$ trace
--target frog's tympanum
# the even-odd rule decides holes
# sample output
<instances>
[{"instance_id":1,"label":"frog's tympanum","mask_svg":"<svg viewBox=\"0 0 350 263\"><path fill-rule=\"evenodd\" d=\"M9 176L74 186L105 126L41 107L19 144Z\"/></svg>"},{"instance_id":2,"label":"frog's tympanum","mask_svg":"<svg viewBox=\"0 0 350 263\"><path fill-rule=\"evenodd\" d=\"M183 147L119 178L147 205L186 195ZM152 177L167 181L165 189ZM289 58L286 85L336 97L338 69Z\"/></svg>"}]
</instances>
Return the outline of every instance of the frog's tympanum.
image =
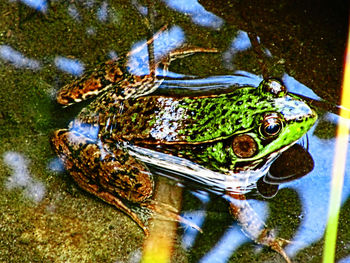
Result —
<instances>
[{"instance_id":1,"label":"frog's tympanum","mask_svg":"<svg viewBox=\"0 0 350 263\"><path fill-rule=\"evenodd\" d=\"M279 154L291 146L311 128L317 117L316 113L304 102L296 96L288 93L284 85L279 80L269 79L262 81L258 87L246 86L239 87L227 93L196 96L168 96L151 94L164 80L153 72L147 75L138 76L128 71L128 57L110 61L63 88L58 93L57 100L60 104L68 105L90 98L95 97L87 107L83 108L77 117L70 124L69 128L57 130L52 137L52 144L59 157L63 160L65 168L71 175L80 187L122 210L141 226L147 234L146 219L151 213L168 213L166 207L160 208L152 199L154 180L146 163L162 166L167 169L181 169L181 159L184 166L188 166L187 173L192 170L205 171L201 176L205 176L205 172L224 175L232 181L238 174L239 178L252 176L252 171L264 171ZM244 232L257 242L273 248L289 260L282 247L287 241L274 236L257 217L254 212L245 202L241 203L237 201L230 204L230 210L243 227ZM167 56L155 62L155 66L167 70L170 61L177 57L198 52L215 52L209 49L189 48L174 51ZM233 189L227 189L230 196L240 200L245 198ZM176 220L181 220L180 216L173 216Z\"/></svg>"}]
</instances>

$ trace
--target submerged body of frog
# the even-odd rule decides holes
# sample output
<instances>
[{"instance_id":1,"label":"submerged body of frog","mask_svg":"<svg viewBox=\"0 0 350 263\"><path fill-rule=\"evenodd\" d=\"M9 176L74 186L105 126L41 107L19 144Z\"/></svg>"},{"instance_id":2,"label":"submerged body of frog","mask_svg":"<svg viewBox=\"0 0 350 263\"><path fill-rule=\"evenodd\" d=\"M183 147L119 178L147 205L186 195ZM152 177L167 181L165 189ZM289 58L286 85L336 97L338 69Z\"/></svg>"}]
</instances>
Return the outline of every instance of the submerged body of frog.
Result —
<instances>
[{"instance_id":1,"label":"submerged body of frog","mask_svg":"<svg viewBox=\"0 0 350 263\"><path fill-rule=\"evenodd\" d=\"M238 88L228 93L197 96L162 96L149 94L159 86L162 81L154 74L139 76L127 74L126 62L113 61L107 63L100 69L70 85L65 86L58 94L58 102L67 105L98 94L97 98L81 111L77 118L71 122L69 129L62 129L55 132L52 141L53 147L64 163L65 167L80 187L122 210L129 215L148 233L141 214L135 212L135 206L148 211L160 212L152 201L154 184L153 175L149 171L147 164L186 173L198 172L198 176L206 177L205 172L223 175L233 182L236 174L250 177L251 171L260 171L269 166L279 153L291 146L311 128L317 117L315 112L297 96L288 94L282 83L273 79L265 80L257 87L246 86ZM267 233L263 234L260 225L249 229L247 220L255 220L251 215L240 216L251 211L244 206L231 204L231 210L255 241L268 245L283 254L278 240ZM165 70L173 57L205 50L189 50L177 51L157 63L156 66L163 65ZM238 194L233 188L228 189L234 197Z\"/></svg>"}]
</instances>

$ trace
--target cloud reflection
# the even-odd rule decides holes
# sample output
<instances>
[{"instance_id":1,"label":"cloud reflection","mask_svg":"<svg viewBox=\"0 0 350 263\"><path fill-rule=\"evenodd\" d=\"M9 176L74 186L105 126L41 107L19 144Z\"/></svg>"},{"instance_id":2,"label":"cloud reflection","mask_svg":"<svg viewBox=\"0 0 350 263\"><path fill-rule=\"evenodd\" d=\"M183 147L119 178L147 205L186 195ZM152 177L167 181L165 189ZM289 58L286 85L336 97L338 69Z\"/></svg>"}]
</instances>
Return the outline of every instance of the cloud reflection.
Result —
<instances>
[{"instance_id":1,"label":"cloud reflection","mask_svg":"<svg viewBox=\"0 0 350 263\"><path fill-rule=\"evenodd\" d=\"M108 4L105 0L100 6L97 11L97 16L98 20L102 22L106 22L108 18Z\"/></svg>"},{"instance_id":2,"label":"cloud reflection","mask_svg":"<svg viewBox=\"0 0 350 263\"><path fill-rule=\"evenodd\" d=\"M40 202L44 198L46 191L44 184L32 178L28 169L28 160L20 154L16 152L9 151L4 153L3 157L4 163L8 165L13 171L11 175L7 180L5 184L6 188L10 190L16 188L23 188L23 194L31 200L36 202Z\"/></svg>"},{"instance_id":3,"label":"cloud reflection","mask_svg":"<svg viewBox=\"0 0 350 263\"><path fill-rule=\"evenodd\" d=\"M71 4L68 7L68 12L69 16L73 18L75 20L80 22L81 21L81 17L79 12L75 5Z\"/></svg>"},{"instance_id":4,"label":"cloud reflection","mask_svg":"<svg viewBox=\"0 0 350 263\"><path fill-rule=\"evenodd\" d=\"M158 59L163 56L175 49L183 44L185 40L185 36L183 30L178 26L174 26L169 29L163 32L154 40L154 55L156 59ZM146 40L135 43L137 44L133 44L132 51L141 48L141 50L130 55L128 63L129 71L136 75L144 75L149 74L148 53L146 42ZM158 74L162 75L162 72L158 72Z\"/></svg>"},{"instance_id":5,"label":"cloud reflection","mask_svg":"<svg viewBox=\"0 0 350 263\"><path fill-rule=\"evenodd\" d=\"M182 216L195 225L199 226L200 228L203 224L206 216L206 206L210 200L209 194L207 192L203 191L192 191L191 193L196 197L202 202L201 210L192 211L183 213L183 215ZM196 229L192 228L188 227L190 228L185 228L184 233L182 239L182 245L184 249L188 249L192 247L194 245L196 238L199 233Z\"/></svg>"},{"instance_id":6,"label":"cloud reflection","mask_svg":"<svg viewBox=\"0 0 350 263\"><path fill-rule=\"evenodd\" d=\"M8 62L14 65L15 67L20 68L26 68L34 70L37 70L41 68L39 61L25 57L23 54L18 51L14 50L11 46L5 45L0 45L0 57L7 62Z\"/></svg>"},{"instance_id":7,"label":"cloud reflection","mask_svg":"<svg viewBox=\"0 0 350 263\"><path fill-rule=\"evenodd\" d=\"M337 262L339 263L350 263L350 256L347 257L342 259Z\"/></svg>"},{"instance_id":8,"label":"cloud reflection","mask_svg":"<svg viewBox=\"0 0 350 263\"><path fill-rule=\"evenodd\" d=\"M199 260L200 263L224 263L228 261L228 260L237 248L246 242L250 240L241 232L241 227L235 224L227 230L221 238L217 243L204 257Z\"/></svg>"},{"instance_id":9,"label":"cloud reflection","mask_svg":"<svg viewBox=\"0 0 350 263\"><path fill-rule=\"evenodd\" d=\"M236 52L241 51L243 51L249 49L251 46L251 42L247 33L247 32L239 30L237 35L232 42L231 47L232 50Z\"/></svg>"},{"instance_id":10,"label":"cloud reflection","mask_svg":"<svg viewBox=\"0 0 350 263\"><path fill-rule=\"evenodd\" d=\"M233 69L234 67L232 61L237 53L240 52L245 51L251 48L252 44L248 34L246 31L238 30L236 35L233 39L229 48L223 54L223 59L225 66L229 69ZM262 48L264 54L268 57L272 57L272 54L269 49L265 48ZM260 38L258 35L256 39L259 44L260 44Z\"/></svg>"},{"instance_id":11,"label":"cloud reflection","mask_svg":"<svg viewBox=\"0 0 350 263\"><path fill-rule=\"evenodd\" d=\"M48 4L46 0L21 0L21 2L22 2L28 6L36 10L41 12L46 13L48 8Z\"/></svg>"},{"instance_id":12,"label":"cloud reflection","mask_svg":"<svg viewBox=\"0 0 350 263\"><path fill-rule=\"evenodd\" d=\"M229 69L233 69L234 67L232 61L236 53L249 49L251 46L251 42L247 33L247 32L239 30L237 33L236 37L232 40L231 46L223 53L223 61L225 66Z\"/></svg>"},{"instance_id":13,"label":"cloud reflection","mask_svg":"<svg viewBox=\"0 0 350 263\"><path fill-rule=\"evenodd\" d=\"M138 0L131 0L132 5L143 15L146 16L148 13L148 9L147 7L140 4Z\"/></svg>"},{"instance_id":14,"label":"cloud reflection","mask_svg":"<svg viewBox=\"0 0 350 263\"><path fill-rule=\"evenodd\" d=\"M61 70L71 74L75 76L79 76L83 73L84 69L84 67L82 63L78 60L76 59L72 59L60 56L57 56L54 61L57 68L58 68Z\"/></svg>"},{"instance_id":15,"label":"cloud reflection","mask_svg":"<svg viewBox=\"0 0 350 263\"><path fill-rule=\"evenodd\" d=\"M296 94L300 94L307 97L311 99L318 100L318 101L321 100L313 91L287 74L288 73L285 73L282 78L283 83L284 83L288 90L288 91Z\"/></svg>"},{"instance_id":16,"label":"cloud reflection","mask_svg":"<svg viewBox=\"0 0 350 263\"><path fill-rule=\"evenodd\" d=\"M198 1L194 0L164 0L168 6L178 11L190 16L193 22L199 25L216 29L218 29L222 26L224 21L219 17L218 17L212 13L205 10L203 6L198 3Z\"/></svg>"}]
</instances>

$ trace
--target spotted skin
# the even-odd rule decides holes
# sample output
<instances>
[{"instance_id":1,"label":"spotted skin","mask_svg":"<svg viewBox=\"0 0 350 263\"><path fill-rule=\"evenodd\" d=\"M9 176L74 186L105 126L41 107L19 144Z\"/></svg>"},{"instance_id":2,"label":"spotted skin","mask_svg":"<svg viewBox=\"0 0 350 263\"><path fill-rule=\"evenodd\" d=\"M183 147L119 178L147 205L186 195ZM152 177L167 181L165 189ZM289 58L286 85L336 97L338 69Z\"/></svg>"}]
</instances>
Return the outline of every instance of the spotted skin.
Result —
<instances>
[{"instance_id":1,"label":"spotted skin","mask_svg":"<svg viewBox=\"0 0 350 263\"><path fill-rule=\"evenodd\" d=\"M119 99L125 99L134 98L148 94L157 89L162 82L164 78L156 75L154 70L158 68L161 72L166 73L172 60L201 52L214 53L218 51L213 48L185 47L172 51L166 55L157 59L154 63L153 70L147 74L132 74L132 68L136 69L148 64L147 57L140 57L139 61L130 65L130 56L138 52L129 52L126 56L108 61L100 64L94 69L86 73L81 77L73 82L62 87L59 91L56 98L58 103L64 106L68 106L96 96L106 91L112 90L113 94Z\"/></svg>"}]
</instances>

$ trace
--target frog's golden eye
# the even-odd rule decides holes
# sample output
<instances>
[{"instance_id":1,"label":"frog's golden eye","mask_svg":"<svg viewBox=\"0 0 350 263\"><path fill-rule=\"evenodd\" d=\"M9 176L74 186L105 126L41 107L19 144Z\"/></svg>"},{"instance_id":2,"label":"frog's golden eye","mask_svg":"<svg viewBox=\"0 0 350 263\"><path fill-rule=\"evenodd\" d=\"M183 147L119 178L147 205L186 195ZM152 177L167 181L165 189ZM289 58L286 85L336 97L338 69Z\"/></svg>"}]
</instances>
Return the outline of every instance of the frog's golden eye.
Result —
<instances>
[{"instance_id":1,"label":"frog's golden eye","mask_svg":"<svg viewBox=\"0 0 350 263\"><path fill-rule=\"evenodd\" d=\"M274 113L269 113L271 114L266 114L263 119L260 126L259 131L262 136L266 138L270 138L275 136L279 134L283 127L283 123L281 117Z\"/></svg>"},{"instance_id":2,"label":"frog's golden eye","mask_svg":"<svg viewBox=\"0 0 350 263\"><path fill-rule=\"evenodd\" d=\"M287 93L287 89L281 81L277 79L267 79L262 82L261 87L263 92L268 92L273 94L279 97L282 97L286 95Z\"/></svg>"}]
</instances>

